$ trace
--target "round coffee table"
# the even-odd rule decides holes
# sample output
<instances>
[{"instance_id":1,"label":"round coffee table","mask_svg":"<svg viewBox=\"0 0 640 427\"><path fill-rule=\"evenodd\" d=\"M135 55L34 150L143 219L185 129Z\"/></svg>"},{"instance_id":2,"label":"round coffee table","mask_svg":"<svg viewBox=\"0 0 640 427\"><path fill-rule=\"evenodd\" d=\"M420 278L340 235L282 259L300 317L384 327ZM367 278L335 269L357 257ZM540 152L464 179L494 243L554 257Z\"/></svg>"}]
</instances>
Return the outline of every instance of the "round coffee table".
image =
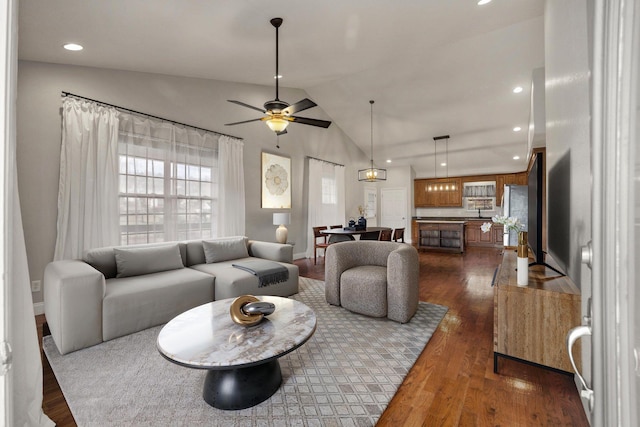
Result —
<instances>
[{"instance_id":1,"label":"round coffee table","mask_svg":"<svg viewBox=\"0 0 640 427\"><path fill-rule=\"evenodd\" d=\"M228 410L244 409L256 405L272 396L280 386L282 379L278 358L294 350L306 342L316 330L316 316L312 309L297 300L271 296L257 296L259 300L273 303L276 307L275 311L256 326L247 328L236 324L231 320L229 309L234 298L216 301L196 307L177 316L162 328L157 339L157 347L161 355L172 362L186 367L209 370L206 376L203 393L204 400L213 407Z\"/></svg>"}]
</instances>

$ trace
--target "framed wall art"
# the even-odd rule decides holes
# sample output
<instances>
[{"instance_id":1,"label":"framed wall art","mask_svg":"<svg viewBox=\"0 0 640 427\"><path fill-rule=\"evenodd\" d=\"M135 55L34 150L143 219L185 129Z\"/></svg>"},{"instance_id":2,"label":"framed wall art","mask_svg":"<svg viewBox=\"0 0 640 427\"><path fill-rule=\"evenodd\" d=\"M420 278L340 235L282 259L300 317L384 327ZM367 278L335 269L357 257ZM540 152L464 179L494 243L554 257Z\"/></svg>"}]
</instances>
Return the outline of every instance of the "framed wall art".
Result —
<instances>
[{"instance_id":1,"label":"framed wall art","mask_svg":"<svg viewBox=\"0 0 640 427\"><path fill-rule=\"evenodd\" d=\"M291 209L291 158L265 152L261 152L261 191L262 199L261 204L262 208L281 209Z\"/></svg>"}]
</instances>

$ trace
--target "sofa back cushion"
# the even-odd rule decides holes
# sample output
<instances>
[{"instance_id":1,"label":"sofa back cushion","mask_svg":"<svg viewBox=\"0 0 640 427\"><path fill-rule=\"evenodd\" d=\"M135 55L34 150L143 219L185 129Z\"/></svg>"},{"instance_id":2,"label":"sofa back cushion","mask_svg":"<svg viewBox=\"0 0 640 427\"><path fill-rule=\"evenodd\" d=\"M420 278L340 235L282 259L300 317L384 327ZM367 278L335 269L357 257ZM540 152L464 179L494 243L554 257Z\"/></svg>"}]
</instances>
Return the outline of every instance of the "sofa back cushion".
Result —
<instances>
[{"instance_id":1,"label":"sofa back cushion","mask_svg":"<svg viewBox=\"0 0 640 427\"><path fill-rule=\"evenodd\" d=\"M114 248L117 270L116 278L128 277L184 268L184 266L178 245L178 243L168 245L133 248L124 247L120 248Z\"/></svg>"},{"instance_id":2,"label":"sofa back cushion","mask_svg":"<svg viewBox=\"0 0 640 427\"><path fill-rule=\"evenodd\" d=\"M118 274L114 249L117 247L105 247L92 249L85 252L82 260L87 263L102 273L105 277L107 279L115 278ZM163 246L167 246L167 243L152 243L150 244L124 246L119 246L116 248L146 248ZM187 251L185 243L177 243L183 265L189 265L186 263L187 257Z\"/></svg>"},{"instance_id":3,"label":"sofa back cushion","mask_svg":"<svg viewBox=\"0 0 640 427\"><path fill-rule=\"evenodd\" d=\"M234 237L228 237L211 240L206 240L202 242L205 256L206 263L213 263L249 257L247 246L248 239L243 236L236 236Z\"/></svg>"}]
</instances>

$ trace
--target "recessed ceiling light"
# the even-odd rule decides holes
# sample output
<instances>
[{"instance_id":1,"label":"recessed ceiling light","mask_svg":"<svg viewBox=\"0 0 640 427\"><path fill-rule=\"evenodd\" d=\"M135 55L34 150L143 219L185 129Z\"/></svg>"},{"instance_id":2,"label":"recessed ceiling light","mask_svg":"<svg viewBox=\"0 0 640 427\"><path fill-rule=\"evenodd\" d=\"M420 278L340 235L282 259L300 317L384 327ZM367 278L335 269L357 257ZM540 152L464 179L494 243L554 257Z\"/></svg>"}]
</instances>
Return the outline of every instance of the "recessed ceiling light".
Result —
<instances>
[{"instance_id":1,"label":"recessed ceiling light","mask_svg":"<svg viewBox=\"0 0 640 427\"><path fill-rule=\"evenodd\" d=\"M444 162L440 164L442 167L446 166L447 164Z\"/></svg>"},{"instance_id":2,"label":"recessed ceiling light","mask_svg":"<svg viewBox=\"0 0 640 427\"><path fill-rule=\"evenodd\" d=\"M523 90L524 89L520 86L518 86L513 89L513 93L521 93Z\"/></svg>"},{"instance_id":3,"label":"recessed ceiling light","mask_svg":"<svg viewBox=\"0 0 640 427\"><path fill-rule=\"evenodd\" d=\"M522 130L522 128L518 126L514 127L513 130L514 132L518 132Z\"/></svg>"},{"instance_id":4,"label":"recessed ceiling light","mask_svg":"<svg viewBox=\"0 0 640 427\"><path fill-rule=\"evenodd\" d=\"M387 163L392 163L392 160L391 159L387 159L386 162Z\"/></svg>"},{"instance_id":5,"label":"recessed ceiling light","mask_svg":"<svg viewBox=\"0 0 640 427\"><path fill-rule=\"evenodd\" d=\"M280 79L284 76L280 75L276 75L275 77L274 75L274 79Z\"/></svg>"},{"instance_id":6,"label":"recessed ceiling light","mask_svg":"<svg viewBox=\"0 0 640 427\"><path fill-rule=\"evenodd\" d=\"M484 5L489 3L493 0L479 0L477 4L478 5Z\"/></svg>"},{"instance_id":7,"label":"recessed ceiling light","mask_svg":"<svg viewBox=\"0 0 640 427\"><path fill-rule=\"evenodd\" d=\"M520 157L516 155L516 156L513 157L513 160L519 160L520 158Z\"/></svg>"},{"instance_id":8,"label":"recessed ceiling light","mask_svg":"<svg viewBox=\"0 0 640 427\"><path fill-rule=\"evenodd\" d=\"M83 46L73 43L68 43L62 46L67 50L74 51L78 51L83 50Z\"/></svg>"}]
</instances>

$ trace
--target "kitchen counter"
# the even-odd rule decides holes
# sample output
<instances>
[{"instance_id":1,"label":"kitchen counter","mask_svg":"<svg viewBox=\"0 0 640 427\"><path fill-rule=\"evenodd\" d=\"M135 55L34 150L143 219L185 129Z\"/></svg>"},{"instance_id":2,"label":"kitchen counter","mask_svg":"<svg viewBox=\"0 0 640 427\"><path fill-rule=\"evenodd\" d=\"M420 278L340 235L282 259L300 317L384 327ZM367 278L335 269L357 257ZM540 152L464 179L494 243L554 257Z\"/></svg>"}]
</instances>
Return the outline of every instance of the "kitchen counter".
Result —
<instances>
[{"instance_id":1,"label":"kitchen counter","mask_svg":"<svg viewBox=\"0 0 640 427\"><path fill-rule=\"evenodd\" d=\"M434 221L438 222L447 221L479 221L490 222L493 217L413 217L412 219L419 222L428 221Z\"/></svg>"},{"instance_id":2,"label":"kitchen counter","mask_svg":"<svg viewBox=\"0 0 640 427\"><path fill-rule=\"evenodd\" d=\"M432 219L428 219L430 220L424 219L420 219L422 220L416 220L417 223L436 223L434 224L441 223L450 223L459 224L463 224L468 220L462 219L457 220L449 219L438 219L440 220Z\"/></svg>"}]
</instances>

